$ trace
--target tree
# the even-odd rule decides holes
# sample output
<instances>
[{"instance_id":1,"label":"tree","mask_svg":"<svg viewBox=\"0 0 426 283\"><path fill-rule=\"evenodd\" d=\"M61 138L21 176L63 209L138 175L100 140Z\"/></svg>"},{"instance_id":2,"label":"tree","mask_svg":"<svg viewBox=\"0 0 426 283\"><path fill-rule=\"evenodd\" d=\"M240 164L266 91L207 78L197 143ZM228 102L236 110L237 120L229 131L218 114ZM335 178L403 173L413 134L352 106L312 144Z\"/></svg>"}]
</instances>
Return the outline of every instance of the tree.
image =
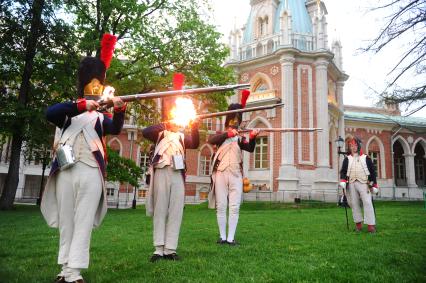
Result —
<instances>
[{"instance_id":1,"label":"tree","mask_svg":"<svg viewBox=\"0 0 426 283\"><path fill-rule=\"evenodd\" d=\"M52 94L60 94L69 97L73 92L74 79L70 75L70 70L75 69L78 58L74 59L75 51L69 42L73 40L69 25L54 15L61 3L54 0L15 1L5 0L0 7L0 42L0 53L2 54L0 68L0 88L2 95L0 106L1 111L0 116L0 135L12 137L11 155L8 172L0 201L0 209L12 209L18 183L19 169L19 162L23 144L34 149L41 148L47 148L52 141L47 138L52 132L52 127L49 127L44 117L44 110L47 105L59 100L59 96L52 96Z\"/></svg>"},{"instance_id":2,"label":"tree","mask_svg":"<svg viewBox=\"0 0 426 283\"><path fill-rule=\"evenodd\" d=\"M418 110L426 106L426 85L424 77L426 70L426 0L387 0L385 4L379 6L373 9L373 11L389 11L386 19L386 23L376 38L363 50L378 53L396 42L404 42L405 49L401 49L401 56L388 74L391 78L386 90L381 95L381 100L387 103L401 103L409 105L415 102L419 102L422 104ZM419 78L419 83L410 87L400 87L398 84L410 75Z\"/></svg>"},{"instance_id":3,"label":"tree","mask_svg":"<svg viewBox=\"0 0 426 283\"><path fill-rule=\"evenodd\" d=\"M154 90L163 90L171 86L171 78L174 72L182 72L186 74L186 81L188 85L199 86L218 84L226 84L235 80L232 70L221 67L222 63L228 54L228 50L224 45L219 43L220 34L200 16L199 12L204 6L203 2L190 0L170 1L159 0L143 1L132 0L126 1L115 0L109 1L87 1L75 0L68 3L67 10L76 15L74 24L79 35L79 47L87 55L99 55L99 40L105 32L110 32L118 36L118 49L115 58L119 56L120 60L114 59L108 72L108 82L115 87L118 94L128 94L148 92ZM155 117L152 112L156 112L155 101L141 101L140 105L133 103L130 107L139 124L144 125ZM227 102L222 94L208 96L202 99L216 108L225 108Z\"/></svg>"},{"instance_id":4,"label":"tree","mask_svg":"<svg viewBox=\"0 0 426 283\"><path fill-rule=\"evenodd\" d=\"M142 177L145 172L132 160L125 158L121 157L118 152L110 149L112 148L107 147L108 164L107 169L107 179L108 181L124 183L128 183L135 187L139 187L139 181Z\"/></svg>"},{"instance_id":5,"label":"tree","mask_svg":"<svg viewBox=\"0 0 426 283\"><path fill-rule=\"evenodd\" d=\"M2 55L0 67L0 91L2 95L0 119L0 135L12 136L13 142L12 153L7 180L0 201L0 208L11 209L17 188L19 163L22 143L33 149L44 148L39 142L47 132L52 133L44 117L45 106L66 100L75 99L76 72L80 58L86 55L99 56L99 42L104 33L109 32L117 35L119 40L116 55L107 74L107 82L116 88L118 95L138 93L165 89L171 85L171 77L174 72L184 72L187 76L187 84L198 86L229 83L235 80L231 69L222 68L222 63L228 54L228 49L217 41L221 35L216 32L214 26L207 24L199 12L205 5L204 0L197 1L187 0L174 1L158 0L111 0L107 1L95 0L71 0L67 1L53 0L22 0L18 1L4 0L1 5L0 30L0 51ZM129 111L141 126L159 119L154 100L129 104ZM203 98L211 107L224 108L226 104L225 96L221 93ZM57 17L67 12L66 21ZM20 92L19 86L27 86L24 91ZM33 9L41 3L45 4L41 8ZM27 65L32 67L28 77L28 70ZM37 19L33 25L31 19Z\"/></svg>"}]
</instances>

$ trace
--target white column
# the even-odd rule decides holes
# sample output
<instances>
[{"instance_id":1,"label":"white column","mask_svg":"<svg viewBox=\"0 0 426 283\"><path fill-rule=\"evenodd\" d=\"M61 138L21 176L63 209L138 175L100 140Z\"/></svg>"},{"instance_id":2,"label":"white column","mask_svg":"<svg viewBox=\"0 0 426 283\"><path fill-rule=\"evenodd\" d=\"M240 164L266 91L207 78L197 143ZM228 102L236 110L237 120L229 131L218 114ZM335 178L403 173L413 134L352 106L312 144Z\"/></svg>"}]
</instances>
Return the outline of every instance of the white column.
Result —
<instances>
[{"instance_id":1,"label":"white column","mask_svg":"<svg viewBox=\"0 0 426 283\"><path fill-rule=\"evenodd\" d=\"M407 182L407 186L410 187L417 187L415 180L415 167L414 160L415 154L403 154L403 155L405 158L405 162Z\"/></svg>"},{"instance_id":2,"label":"white column","mask_svg":"<svg viewBox=\"0 0 426 283\"><path fill-rule=\"evenodd\" d=\"M317 123L318 127L324 129L320 132L318 132L318 146L317 150L318 158L318 167L329 167L329 126L328 103L328 94L327 71L328 61L320 57L315 63L316 73L316 91L317 113Z\"/></svg>"},{"instance_id":3,"label":"white column","mask_svg":"<svg viewBox=\"0 0 426 283\"><path fill-rule=\"evenodd\" d=\"M296 196L297 196L298 182L299 181L296 168L294 164L294 133L289 132L281 134L281 163L278 180L278 190L281 191L281 195L277 195L278 199L282 199L285 201L293 201ZM282 72L281 83L282 101L285 105L282 109L282 127L294 127L294 101L293 97L294 95L293 74L294 72L293 67L295 60L292 54L281 56L280 60Z\"/></svg>"},{"instance_id":4,"label":"white column","mask_svg":"<svg viewBox=\"0 0 426 283\"><path fill-rule=\"evenodd\" d=\"M339 80L336 84L336 94L338 101L338 105L339 109L341 112L341 116L339 117L338 124L338 136L343 137L341 138L345 139L345 131L344 112L343 93L344 82ZM339 160L339 164L342 164L344 156L340 154ZM345 151L345 147L340 150Z\"/></svg>"},{"instance_id":5,"label":"white column","mask_svg":"<svg viewBox=\"0 0 426 283\"><path fill-rule=\"evenodd\" d=\"M282 70L281 87L282 97L282 102L284 103L284 107L282 109L282 127L287 127L291 128L294 127L294 110L293 87L293 67L295 60L292 55L287 55L282 57L281 57L280 61ZM282 133L281 158L281 165L294 165L294 132Z\"/></svg>"}]
</instances>

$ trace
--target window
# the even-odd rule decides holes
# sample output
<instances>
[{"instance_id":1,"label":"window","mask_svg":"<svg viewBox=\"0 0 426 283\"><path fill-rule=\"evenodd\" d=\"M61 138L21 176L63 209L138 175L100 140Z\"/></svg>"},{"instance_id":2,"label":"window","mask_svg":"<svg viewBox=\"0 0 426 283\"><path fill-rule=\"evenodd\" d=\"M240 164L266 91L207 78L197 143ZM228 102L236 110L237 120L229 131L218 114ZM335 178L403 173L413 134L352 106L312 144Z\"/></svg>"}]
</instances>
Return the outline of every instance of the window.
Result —
<instances>
[{"instance_id":1,"label":"window","mask_svg":"<svg viewBox=\"0 0 426 283\"><path fill-rule=\"evenodd\" d=\"M369 157L370 157L374 165L378 179L380 176L380 153L378 152L370 151L369 153Z\"/></svg>"},{"instance_id":2,"label":"window","mask_svg":"<svg viewBox=\"0 0 426 283\"><path fill-rule=\"evenodd\" d=\"M211 160L210 156L205 155L201 155L200 158L200 175L206 176L210 175Z\"/></svg>"},{"instance_id":3,"label":"window","mask_svg":"<svg viewBox=\"0 0 426 283\"><path fill-rule=\"evenodd\" d=\"M254 168L257 169L267 169L268 167L268 138L266 137L260 137L256 138L256 144L254 154Z\"/></svg>"},{"instance_id":4,"label":"window","mask_svg":"<svg viewBox=\"0 0 426 283\"><path fill-rule=\"evenodd\" d=\"M115 137L109 144L110 149L114 151L120 155L121 157L121 146L117 139Z\"/></svg>"},{"instance_id":5,"label":"window","mask_svg":"<svg viewBox=\"0 0 426 283\"><path fill-rule=\"evenodd\" d=\"M212 152L209 146L205 145L207 146L203 146L201 149L199 160L199 175L204 176L209 176L211 173L211 166Z\"/></svg>"},{"instance_id":6,"label":"window","mask_svg":"<svg viewBox=\"0 0 426 283\"><path fill-rule=\"evenodd\" d=\"M423 181L425 178L424 171L425 173L424 167L424 163L423 159L419 158L415 158L415 172L416 180L419 181L419 180Z\"/></svg>"},{"instance_id":7,"label":"window","mask_svg":"<svg viewBox=\"0 0 426 283\"><path fill-rule=\"evenodd\" d=\"M263 80L259 80L258 83L257 81L254 87L254 92L260 92L268 90L268 86L267 85Z\"/></svg>"},{"instance_id":8,"label":"window","mask_svg":"<svg viewBox=\"0 0 426 283\"><path fill-rule=\"evenodd\" d=\"M140 154L140 162L139 164L140 168L145 169L147 169L149 165L149 153L141 151Z\"/></svg>"},{"instance_id":9,"label":"window","mask_svg":"<svg viewBox=\"0 0 426 283\"><path fill-rule=\"evenodd\" d=\"M199 194L199 199L202 200L206 200L208 199L208 195L209 189L205 187L204 187L200 189Z\"/></svg>"},{"instance_id":10,"label":"window","mask_svg":"<svg viewBox=\"0 0 426 283\"><path fill-rule=\"evenodd\" d=\"M138 190L138 198L146 198L147 194L147 190Z\"/></svg>"},{"instance_id":11,"label":"window","mask_svg":"<svg viewBox=\"0 0 426 283\"><path fill-rule=\"evenodd\" d=\"M395 163L396 179L405 179L405 162L404 158L398 157L396 158L395 159Z\"/></svg>"},{"instance_id":12,"label":"window","mask_svg":"<svg viewBox=\"0 0 426 283\"><path fill-rule=\"evenodd\" d=\"M263 18L265 19L259 18L259 36L261 37L266 35L267 33L268 19L267 17Z\"/></svg>"},{"instance_id":13,"label":"window","mask_svg":"<svg viewBox=\"0 0 426 283\"><path fill-rule=\"evenodd\" d=\"M207 118L209 119L204 119L203 121L203 125L206 130L211 131L213 130L213 119L211 118Z\"/></svg>"},{"instance_id":14,"label":"window","mask_svg":"<svg viewBox=\"0 0 426 283\"><path fill-rule=\"evenodd\" d=\"M107 190L107 196L110 196L111 197L115 195L115 189L113 188L109 188L105 189Z\"/></svg>"},{"instance_id":15,"label":"window","mask_svg":"<svg viewBox=\"0 0 426 283\"><path fill-rule=\"evenodd\" d=\"M406 168L405 163L404 150L400 142L396 141L393 146L394 170L394 181L396 186L405 186L407 185L406 174Z\"/></svg>"}]
</instances>

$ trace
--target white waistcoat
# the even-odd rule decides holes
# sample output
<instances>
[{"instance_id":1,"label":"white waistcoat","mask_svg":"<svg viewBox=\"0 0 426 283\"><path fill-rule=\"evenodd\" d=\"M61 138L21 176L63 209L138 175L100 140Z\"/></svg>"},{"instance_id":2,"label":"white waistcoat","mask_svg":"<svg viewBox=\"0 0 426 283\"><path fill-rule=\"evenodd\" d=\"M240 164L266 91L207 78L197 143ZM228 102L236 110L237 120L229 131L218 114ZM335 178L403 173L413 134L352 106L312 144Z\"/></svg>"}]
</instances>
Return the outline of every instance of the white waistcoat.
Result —
<instances>
[{"instance_id":1,"label":"white waistcoat","mask_svg":"<svg viewBox=\"0 0 426 283\"><path fill-rule=\"evenodd\" d=\"M349 178L349 182L351 183L357 180L361 182L362 183L367 183L368 181L368 177L370 174L366 162L366 155L357 156L355 157L350 155L349 157L348 155L348 164L347 175Z\"/></svg>"},{"instance_id":2,"label":"white waistcoat","mask_svg":"<svg viewBox=\"0 0 426 283\"><path fill-rule=\"evenodd\" d=\"M77 152L81 149L74 146L76 142L81 144L78 145L80 147L82 142L80 134L82 134L90 152L100 151L104 158L104 153L103 146L102 142L97 133L95 127L98 117L102 125L103 120L104 116L96 111L87 111L70 119L71 123L69 127L64 131L59 141L59 145L67 144L74 147L74 148Z\"/></svg>"},{"instance_id":3,"label":"white waistcoat","mask_svg":"<svg viewBox=\"0 0 426 283\"><path fill-rule=\"evenodd\" d=\"M180 155L184 155L184 149L182 145L181 140L183 141L184 135L181 133L177 133L165 130L163 133L164 137L156 146L153 157L160 155L160 158L158 162L155 166L157 168L162 168L171 165L171 159L172 155L178 154Z\"/></svg>"},{"instance_id":4,"label":"white waistcoat","mask_svg":"<svg viewBox=\"0 0 426 283\"><path fill-rule=\"evenodd\" d=\"M242 156L242 152L240 147L238 143L239 139L237 136L232 138L227 138L222 145L218 149L213 161L213 164L215 164L216 160L219 160L219 165L217 169L219 171L224 171L228 169L235 171L241 171Z\"/></svg>"}]
</instances>

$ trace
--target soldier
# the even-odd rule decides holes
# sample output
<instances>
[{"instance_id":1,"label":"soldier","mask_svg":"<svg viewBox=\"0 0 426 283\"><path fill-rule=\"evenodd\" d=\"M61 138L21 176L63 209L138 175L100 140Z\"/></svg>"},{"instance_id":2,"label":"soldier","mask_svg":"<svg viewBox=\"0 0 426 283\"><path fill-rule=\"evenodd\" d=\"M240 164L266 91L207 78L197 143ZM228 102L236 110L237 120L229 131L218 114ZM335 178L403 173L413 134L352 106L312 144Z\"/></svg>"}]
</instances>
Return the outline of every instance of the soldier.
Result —
<instances>
[{"instance_id":1,"label":"soldier","mask_svg":"<svg viewBox=\"0 0 426 283\"><path fill-rule=\"evenodd\" d=\"M234 238L239 216L239 209L242 196L243 182L242 159L242 150L253 152L255 147L255 139L259 132L256 130L251 131L248 142L245 137L238 136L238 129L242 119L242 113L235 113L226 115L225 126L227 130L225 133L217 134L209 138L208 142L213 145L218 147L213 160L212 186L209 195L209 208L216 208L217 220L220 236L217 242L219 244L227 244L236 245ZM244 108L250 92L243 89L242 99L242 103L231 104L227 110L234 110ZM228 202L229 204L228 235L226 233L226 226L227 222L226 217Z\"/></svg>"},{"instance_id":2,"label":"soldier","mask_svg":"<svg viewBox=\"0 0 426 283\"><path fill-rule=\"evenodd\" d=\"M185 188L184 184L185 170L185 164L184 160L186 148L195 149L199 147L199 140L198 121L194 121L191 126L191 133L181 133L179 127L172 122L167 122L170 112L171 101L167 99L163 101L163 119L165 122L145 128L142 133L144 137L154 143L155 147L149 171L150 176L150 181L148 195L146 203L147 216L153 216L153 243L155 250L150 259L151 262L155 262L161 259L174 260L180 259L176 252L182 219L185 199ZM175 90L181 88L175 86Z\"/></svg>"},{"instance_id":3,"label":"soldier","mask_svg":"<svg viewBox=\"0 0 426 283\"><path fill-rule=\"evenodd\" d=\"M110 114L96 111L100 105L94 100L102 94L106 71L109 66L116 38L111 35L104 35L102 42L102 54L101 59L86 56L80 63L78 71L78 98L76 102L68 102L56 104L48 108L46 114L47 120L61 129L61 135L55 147L56 154L44 193L41 205L41 211L49 226L59 228L60 240L58 263L62 265L62 269L54 282L84 282L80 273L80 269L87 269L89 264L89 251L92 228L99 226L106 213L107 207L104 181L106 161L104 137L109 134L115 135L119 134L123 126L126 106L120 98L116 97L112 98L114 106L114 114L112 118ZM72 154L75 158L69 158Z\"/></svg>"},{"instance_id":4,"label":"soldier","mask_svg":"<svg viewBox=\"0 0 426 283\"><path fill-rule=\"evenodd\" d=\"M349 141L350 154L344 159L340 173L341 180L339 186L346 190L349 204L352 209L353 218L356 225L356 231L358 232L362 230L362 222L367 224L369 233L376 233L376 224L375 213L373 203L372 194L378 194L378 187L376 179L376 174L373 162L370 157L364 154L361 149L361 140L355 137ZM362 201L364 213L364 217L363 219L360 203Z\"/></svg>"}]
</instances>

